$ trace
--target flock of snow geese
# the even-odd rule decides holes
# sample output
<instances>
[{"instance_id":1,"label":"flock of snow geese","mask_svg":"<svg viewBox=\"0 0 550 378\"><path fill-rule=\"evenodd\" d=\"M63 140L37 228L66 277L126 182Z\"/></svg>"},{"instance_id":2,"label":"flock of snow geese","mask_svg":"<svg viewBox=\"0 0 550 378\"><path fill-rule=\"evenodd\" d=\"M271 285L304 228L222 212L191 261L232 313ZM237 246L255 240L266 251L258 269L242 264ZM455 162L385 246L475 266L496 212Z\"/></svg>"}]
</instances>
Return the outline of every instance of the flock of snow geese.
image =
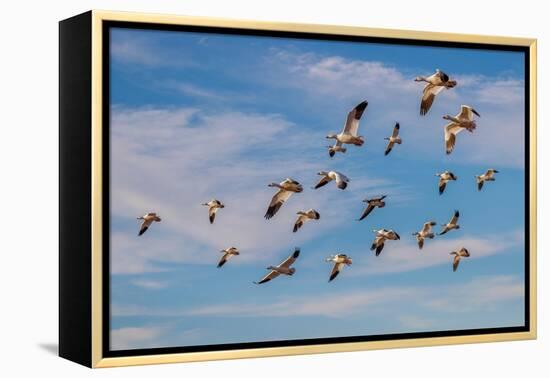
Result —
<instances>
[{"instance_id":1,"label":"flock of snow geese","mask_svg":"<svg viewBox=\"0 0 550 378\"><path fill-rule=\"evenodd\" d=\"M363 146L364 138L358 134L360 120L368 105L368 101L362 101L349 112L342 132L328 134L326 138L335 140L334 144L328 147L328 152L331 159L337 153L346 153L346 145ZM479 113L469 105L462 105L460 111L456 116L444 115L443 119L450 121L444 128L445 154L451 154L456 144L456 137L463 129L472 132L477 128L474 116L480 117ZM420 76L415 78L415 82L425 82L419 113L423 116L427 114L433 103L436 96L442 91L454 88L458 83L438 68L435 73L427 77ZM271 199L264 217L268 220L275 216L282 206L295 193L303 192L303 186L291 177L279 183L272 183L267 186L278 189ZM278 265L267 267L268 273L255 284L262 284L282 275L292 276L296 271L292 266L301 253L298 247L287 258ZM342 173L335 171L319 171L320 180L312 189L317 190L333 181L338 189L345 190L350 180ZM375 237L371 247L376 256L380 255L387 241L401 240L399 234L395 230L382 228L374 231ZM325 259L333 264L329 278L329 282L336 278L344 266L352 266L352 258L344 253L338 253ZM433 239L435 235L432 228L437 222L429 221L424 223L421 230L412 234L416 239L419 249L423 248L426 239ZM320 213L313 209L298 212L292 231L296 232L307 222L320 219ZM384 208L386 195L363 200L367 204L358 221L364 220L375 208ZM390 136L383 139L388 140L384 155L389 155L395 144L401 144L402 140L399 134L400 124L396 123ZM154 211L136 219L143 220L138 236L142 236L155 221L160 223L161 219ZM439 178L439 195L443 194L448 183L457 180L457 175L448 170L435 175ZM201 205L208 207L209 223L214 224L217 212L226 206L220 201L214 199ZM489 169L483 174L475 176L478 190L482 189L485 182L495 181L496 169ZM449 222L442 225L441 235L460 228L458 222L460 214L456 209ZM216 267L221 268L231 257L241 254L235 246L219 251L223 254ZM464 247L449 254L453 256L453 271L457 270L460 260L471 255L468 250Z\"/></svg>"}]
</instances>

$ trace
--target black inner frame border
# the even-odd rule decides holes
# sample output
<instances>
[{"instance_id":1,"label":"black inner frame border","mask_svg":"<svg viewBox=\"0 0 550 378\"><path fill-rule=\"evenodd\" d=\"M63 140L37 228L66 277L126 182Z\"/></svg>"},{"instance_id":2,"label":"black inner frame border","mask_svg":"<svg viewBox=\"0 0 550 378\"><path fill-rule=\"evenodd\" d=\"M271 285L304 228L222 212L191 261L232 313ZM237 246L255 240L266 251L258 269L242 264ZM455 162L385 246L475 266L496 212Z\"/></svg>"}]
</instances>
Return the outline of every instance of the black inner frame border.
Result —
<instances>
[{"instance_id":1,"label":"black inner frame border","mask_svg":"<svg viewBox=\"0 0 550 378\"><path fill-rule=\"evenodd\" d=\"M395 340L476 335L499 334L530 331L530 201L530 103L530 50L528 46L503 45L462 42L425 41L402 38L376 37L300 32L243 29L222 27L200 26L118 21L102 21L102 109L102 139L103 149L102 164L103 176L102 199L103 215L102 224L103 232L102 249L103 253L102 266L102 357L122 357L182 353L297 346ZM117 28L165 31L193 32L247 36L259 36L290 39L309 39L318 40L431 47L441 47L520 52L524 53L525 90L524 119L525 127L524 134L525 146L525 215L524 224L525 228L524 285L524 319L526 323L522 326L438 331L356 336L253 342L206 345L118 350L114 351L110 350L110 114L110 29Z\"/></svg>"}]
</instances>

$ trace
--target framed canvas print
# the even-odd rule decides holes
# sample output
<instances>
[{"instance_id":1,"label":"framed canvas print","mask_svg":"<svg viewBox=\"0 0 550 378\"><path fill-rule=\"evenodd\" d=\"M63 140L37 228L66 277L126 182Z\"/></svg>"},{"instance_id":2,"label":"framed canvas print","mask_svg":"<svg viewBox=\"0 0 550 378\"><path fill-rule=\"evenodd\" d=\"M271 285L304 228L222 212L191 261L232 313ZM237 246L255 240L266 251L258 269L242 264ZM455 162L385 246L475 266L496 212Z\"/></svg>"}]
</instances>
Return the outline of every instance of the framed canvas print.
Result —
<instances>
[{"instance_id":1,"label":"framed canvas print","mask_svg":"<svg viewBox=\"0 0 550 378\"><path fill-rule=\"evenodd\" d=\"M91 11L60 22L60 356L90 367L98 367L525 339L536 338L536 40L528 39L344 27Z\"/></svg>"}]
</instances>

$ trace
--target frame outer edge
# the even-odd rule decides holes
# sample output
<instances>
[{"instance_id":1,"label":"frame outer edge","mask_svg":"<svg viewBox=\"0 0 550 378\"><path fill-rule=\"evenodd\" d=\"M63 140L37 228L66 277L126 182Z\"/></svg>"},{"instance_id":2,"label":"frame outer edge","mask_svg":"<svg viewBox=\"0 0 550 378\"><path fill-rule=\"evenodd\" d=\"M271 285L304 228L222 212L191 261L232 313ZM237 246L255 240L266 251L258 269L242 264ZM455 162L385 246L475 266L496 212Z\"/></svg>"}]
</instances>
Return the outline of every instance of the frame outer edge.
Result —
<instances>
[{"instance_id":1,"label":"frame outer edge","mask_svg":"<svg viewBox=\"0 0 550 378\"><path fill-rule=\"evenodd\" d=\"M102 330L102 311L103 307L102 298L102 253L102 213L103 209L102 196L102 19L96 11L92 11L92 97L92 119L91 123L92 155L92 244L91 262L92 276L92 342L91 355L92 367L97 367L102 357L102 345L103 341Z\"/></svg>"},{"instance_id":2,"label":"frame outer edge","mask_svg":"<svg viewBox=\"0 0 550 378\"><path fill-rule=\"evenodd\" d=\"M88 11L58 22L59 62L59 151L59 263L59 283L58 356L86 367L91 367L91 287L92 281L90 261L91 253L91 140L90 135L91 103L91 12Z\"/></svg>"},{"instance_id":3,"label":"frame outer edge","mask_svg":"<svg viewBox=\"0 0 550 378\"><path fill-rule=\"evenodd\" d=\"M537 40L532 38L524 38L448 33L356 27L331 25L285 23L190 16L185 16L92 10L92 194L92 367L96 368L156 364L264 357L359 351L411 347L419 347L458 344L526 340L537 339L536 245L537 155L536 131L537 91L536 83L537 75ZM422 41L427 40L520 46L529 47L530 69L530 105L529 112L530 128L529 132L530 138L530 236L530 330L526 332L456 336L348 343L232 350L103 358L102 351L102 181L102 22L116 21L221 27L275 31L294 31L298 32L395 38L403 38Z\"/></svg>"},{"instance_id":4,"label":"frame outer edge","mask_svg":"<svg viewBox=\"0 0 550 378\"><path fill-rule=\"evenodd\" d=\"M530 126L529 135L530 141L529 145L530 149L530 181L529 185L530 193L530 233L529 237L530 253L530 265L529 269L530 279L530 334L533 339L537 339L537 39L532 40L529 48L530 68L530 99L529 120Z\"/></svg>"},{"instance_id":5,"label":"frame outer edge","mask_svg":"<svg viewBox=\"0 0 550 378\"><path fill-rule=\"evenodd\" d=\"M103 20L121 21L126 22L155 23L177 25L183 24L187 25L220 27L274 31L286 31L295 32L361 36L391 38L401 38L424 41L463 42L470 43L493 44L530 47L537 40L533 38L497 36L456 33L436 32L382 28L373 28L358 26L349 26L307 23L296 23L265 21L259 21L247 19L238 19L164 14L129 12L98 10L92 12Z\"/></svg>"}]
</instances>

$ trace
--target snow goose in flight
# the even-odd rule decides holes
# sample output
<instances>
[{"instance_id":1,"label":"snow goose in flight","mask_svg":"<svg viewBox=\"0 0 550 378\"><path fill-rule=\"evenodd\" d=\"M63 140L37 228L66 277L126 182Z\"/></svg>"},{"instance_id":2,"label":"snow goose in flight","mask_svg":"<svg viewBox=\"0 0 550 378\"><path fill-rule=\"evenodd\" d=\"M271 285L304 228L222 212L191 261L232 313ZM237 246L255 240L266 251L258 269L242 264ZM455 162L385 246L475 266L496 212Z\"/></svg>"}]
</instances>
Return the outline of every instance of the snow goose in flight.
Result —
<instances>
[{"instance_id":1,"label":"snow goose in flight","mask_svg":"<svg viewBox=\"0 0 550 378\"><path fill-rule=\"evenodd\" d=\"M334 266L333 267L329 278L329 282L331 282L339 274L343 267L347 265L348 266L352 265L352 259L345 254L340 253L329 257L324 261L330 262L334 262Z\"/></svg>"},{"instance_id":2,"label":"snow goose in flight","mask_svg":"<svg viewBox=\"0 0 550 378\"><path fill-rule=\"evenodd\" d=\"M427 82L423 90L423 94L420 106L420 114L425 116L430 109L436 96L444 89L449 89L455 87L457 83L455 80L450 80L448 75L438 69L437 68L435 73L428 77L424 77L420 76L415 78L415 82Z\"/></svg>"},{"instance_id":3,"label":"snow goose in flight","mask_svg":"<svg viewBox=\"0 0 550 378\"><path fill-rule=\"evenodd\" d=\"M217 268L221 268L227 261L227 260L233 256L236 256L240 254L240 253L237 248L233 247L231 247L220 251L220 252L224 254L220 260L217 266Z\"/></svg>"},{"instance_id":4,"label":"snow goose in flight","mask_svg":"<svg viewBox=\"0 0 550 378\"><path fill-rule=\"evenodd\" d=\"M379 230L373 230L376 234L375 238L371 246L371 250L376 250L376 256L380 256L379 255L384 247L384 245L386 240L400 240L400 237L394 230L381 229Z\"/></svg>"},{"instance_id":5,"label":"snow goose in flight","mask_svg":"<svg viewBox=\"0 0 550 378\"><path fill-rule=\"evenodd\" d=\"M453 181L457 180L457 176L455 175L451 172L447 170L448 171L446 171L442 173L436 173L435 176L439 177L439 182L438 186L440 195L444 193L446 186L449 181Z\"/></svg>"},{"instance_id":6,"label":"snow goose in flight","mask_svg":"<svg viewBox=\"0 0 550 378\"><path fill-rule=\"evenodd\" d=\"M344 190L347 186L350 179L343 174L339 172L335 171L321 171L317 174L322 177L313 189L317 189L325 185L334 179L338 188Z\"/></svg>"},{"instance_id":7,"label":"snow goose in flight","mask_svg":"<svg viewBox=\"0 0 550 378\"><path fill-rule=\"evenodd\" d=\"M365 201L368 205L364 210L358 221L360 221L364 219L372 212L375 207L382 208L385 206L385 201L382 201L386 198L386 194L381 196L363 200L364 203Z\"/></svg>"},{"instance_id":8,"label":"snow goose in flight","mask_svg":"<svg viewBox=\"0 0 550 378\"><path fill-rule=\"evenodd\" d=\"M153 222L160 222L161 218L157 216L157 214L153 212L148 212L150 213L147 213L143 216L136 218L139 220L143 220L138 235L139 236L143 235L147 230Z\"/></svg>"},{"instance_id":9,"label":"snow goose in flight","mask_svg":"<svg viewBox=\"0 0 550 378\"><path fill-rule=\"evenodd\" d=\"M293 228L293 232L297 232L302 226L305 222L312 220L318 220L320 219L320 215L317 211L313 209L310 209L306 211L301 211L297 212L298 217L295 223Z\"/></svg>"},{"instance_id":10,"label":"snow goose in flight","mask_svg":"<svg viewBox=\"0 0 550 378\"><path fill-rule=\"evenodd\" d=\"M263 277L260 281L254 283L258 284L262 284L271 280L277 277L281 274L291 276L295 273L295 268L292 268L291 266L299 256L300 252L300 248L295 248L294 252L286 259L277 266L270 266L266 268L271 271Z\"/></svg>"},{"instance_id":11,"label":"snow goose in flight","mask_svg":"<svg viewBox=\"0 0 550 378\"><path fill-rule=\"evenodd\" d=\"M470 257L470 253L469 252L466 248L462 247L459 251L454 251L449 254L454 255L453 264L453 271L454 273L457 269L461 259L464 257Z\"/></svg>"},{"instance_id":12,"label":"snow goose in flight","mask_svg":"<svg viewBox=\"0 0 550 378\"><path fill-rule=\"evenodd\" d=\"M212 199L211 201L201 204L204 206L208 206L209 218L211 224L213 224L215 219L216 214L217 210L225 207L223 203L216 199Z\"/></svg>"},{"instance_id":13,"label":"snow goose in flight","mask_svg":"<svg viewBox=\"0 0 550 378\"><path fill-rule=\"evenodd\" d=\"M361 117L368 105L367 100L360 103L348 113L347 119L342 132L339 134L334 134L334 133L327 135L326 139L335 139L336 143L332 146L329 146L329 156L333 157L336 152L341 152L345 153L346 149L341 145L346 144L353 144L357 146L362 146L364 142L363 137L358 135L359 122Z\"/></svg>"},{"instance_id":14,"label":"snow goose in flight","mask_svg":"<svg viewBox=\"0 0 550 378\"><path fill-rule=\"evenodd\" d=\"M476 178L478 190L479 191L481 190L483 186L485 181L495 181L494 173L499 173L499 171L494 169L488 169L485 174L475 176Z\"/></svg>"},{"instance_id":15,"label":"snow goose in flight","mask_svg":"<svg viewBox=\"0 0 550 378\"><path fill-rule=\"evenodd\" d=\"M445 141L446 153L449 154L453 151L455 145L456 139L456 135L465 129L471 132L477 127L476 123L474 119L474 115L480 117L480 114L476 110L471 107L466 105L462 105L460 113L455 116L446 115L442 118L451 121L445 127Z\"/></svg>"},{"instance_id":16,"label":"snow goose in flight","mask_svg":"<svg viewBox=\"0 0 550 378\"><path fill-rule=\"evenodd\" d=\"M400 144L402 143L402 139L399 135L399 131L400 127L399 123L396 123L393 130L392 135L383 139L388 140L388 143L385 152L386 157L391 151L395 143Z\"/></svg>"},{"instance_id":17,"label":"snow goose in flight","mask_svg":"<svg viewBox=\"0 0 550 378\"><path fill-rule=\"evenodd\" d=\"M434 238L434 234L432 231L432 226L436 226L436 222L432 221L431 221L424 223L423 228L418 232L413 233L413 236L416 236L416 239L418 243L419 249L422 249L424 245L424 240L427 238L432 239Z\"/></svg>"},{"instance_id":18,"label":"snow goose in flight","mask_svg":"<svg viewBox=\"0 0 550 378\"><path fill-rule=\"evenodd\" d=\"M272 187L276 187L280 189L276 193L272 198L268 208L264 217L267 219L271 219L278 211L281 207L290 197L294 193L299 193L303 191L302 185L289 177L282 182L278 184L276 183L272 183L267 186Z\"/></svg>"},{"instance_id":19,"label":"snow goose in flight","mask_svg":"<svg viewBox=\"0 0 550 378\"><path fill-rule=\"evenodd\" d=\"M449 231L456 229L457 231L460 227L461 226L457 223L460 215L458 210L455 210L454 214L449 223L443 225L443 228L439 235L443 235Z\"/></svg>"}]
</instances>

